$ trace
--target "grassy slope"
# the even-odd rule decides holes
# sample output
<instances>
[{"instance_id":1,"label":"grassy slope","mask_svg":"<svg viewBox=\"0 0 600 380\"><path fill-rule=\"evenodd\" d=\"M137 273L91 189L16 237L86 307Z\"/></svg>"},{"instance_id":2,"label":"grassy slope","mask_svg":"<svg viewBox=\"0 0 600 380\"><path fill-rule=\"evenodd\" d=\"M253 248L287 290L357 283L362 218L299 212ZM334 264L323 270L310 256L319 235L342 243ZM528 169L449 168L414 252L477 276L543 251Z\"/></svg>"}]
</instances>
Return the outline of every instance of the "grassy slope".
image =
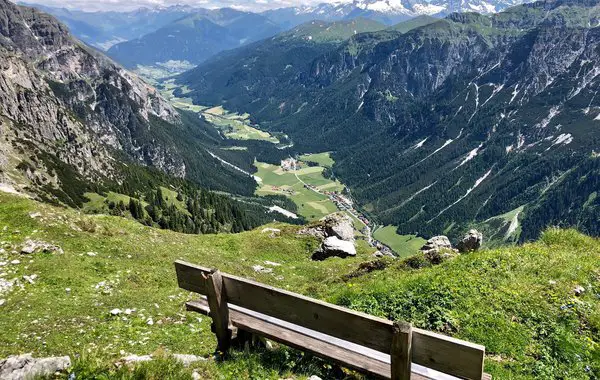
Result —
<instances>
[{"instance_id":1,"label":"grassy slope","mask_svg":"<svg viewBox=\"0 0 600 380\"><path fill-rule=\"evenodd\" d=\"M485 345L487 353L486 370L499 379L563 378L574 379L597 378L600 371L600 242L571 230L547 230L537 243L464 255L440 266L415 270L401 269L402 265L358 279L347 292L336 299L338 303L388 318L409 320L421 327L449 333L458 337ZM586 291L582 297L575 297L573 289L578 285L585 287Z\"/></svg>"},{"instance_id":2,"label":"grassy slope","mask_svg":"<svg viewBox=\"0 0 600 380\"><path fill-rule=\"evenodd\" d=\"M324 153L320 153L306 154L299 157L300 160L310 162L314 162L318 164L323 167L327 167L331 168L334 164L334 160L330 157L330 152L322 152Z\"/></svg>"},{"instance_id":3,"label":"grassy slope","mask_svg":"<svg viewBox=\"0 0 600 380\"><path fill-rule=\"evenodd\" d=\"M3 328L0 338L0 358L17 353L32 352L36 355L87 355L104 361L121 357L120 351L139 354L151 353L162 347L174 353L179 352L206 355L214 351L215 343L208 319L184 311L183 304L190 296L177 288L172 261L182 259L253 278L259 281L313 295L321 294L327 286L328 279L339 277L371 253L363 245L359 249L359 257L351 260L336 259L316 264L309 259L317 243L310 238L297 236L293 231L280 237L272 238L259 230L235 235L231 234L195 236L148 228L128 219L106 216L86 216L70 210L54 208L25 199L0 193L0 226L7 230L0 230L0 241L5 242L6 252L0 254L0 262L9 262L17 258L22 263L0 267L7 279L20 278L24 275L38 274L36 283L0 296L6 301L0 314L0 324ZM64 249L64 254L35 254L27 256L14 253L28 237L58 244ZM251 267L259 263L266 267L265 259L281 263L271 274L256 274ZM109 311L115 308L136 308L136 312L124 317L112 317ZM34 211L43 214L35 219L28 215ZM97 287L103 280L108 286ZM154 325L148 325L148 318L152 318ZM97 256L89 256L87 252L95 252ZM285 229L297 228L281 226ZM209 372L217 369L207 368Z\"/></svg>"},{"instance_id":4,"label":"grassy slope","mask_svg":"<svg viewBox=\"0 0 600 380\"><path fill-rule=\"evenodd\" d=\"M83 354L86 362L100 360L104 368L110 368L106 361L121 357L120 350L130 353L145 354L161 349L179 353L208 354L216 347L207 319L184 311L183 303L190 295L177 289L172 261L179 258L209 266L385 317L409 320L417 326L440 331L485 345L487 349L486 370L501 379L565 378L584 379L600 375L600 268L600 242L573 231L549 230L536 244L468 254L437 267L410 269L402 262L394 262L386 269L344 281L341 276L352 272L361 262L372 259L364 247L357 258L311 262L308 256L316 243L309 238L295 236L294 227L278 226L284 229L282 236L274 238L257 230L237 235L188 236L144 227L126 219L104 216L86 216L0 193L0 240L8 243L0 261L20 260L21 264L0 267L7 279L33 274L39 275L35 283L2 296L6 301L0 314L0 356L31 351L36 355ZM220 364L210 361L200 364L200 371L207 378L282 378L294 373L327 375L325 367L316 365L306 369L306 358L282 351L261 354L236 353L233 360ZM18 246L28 236L62 245L65 254L35 254L28 257L12 252L8 245ZM271 274L256 274L251 267L267 260L283 263ZM109 311L116 307L138 309L127 318L110 316ZM94 288L101 280L114 284L109 292ZM587 288L582 297L575 297L572 290L577 284ZM149 372L166 370L157 364L157 368L145 368ZM32 218L28 214L38 210L43 216ZM183 379L190 373L176 368ZM147 325L147 317L152 317L154 325Z\"/></svg>"}]
</instances>

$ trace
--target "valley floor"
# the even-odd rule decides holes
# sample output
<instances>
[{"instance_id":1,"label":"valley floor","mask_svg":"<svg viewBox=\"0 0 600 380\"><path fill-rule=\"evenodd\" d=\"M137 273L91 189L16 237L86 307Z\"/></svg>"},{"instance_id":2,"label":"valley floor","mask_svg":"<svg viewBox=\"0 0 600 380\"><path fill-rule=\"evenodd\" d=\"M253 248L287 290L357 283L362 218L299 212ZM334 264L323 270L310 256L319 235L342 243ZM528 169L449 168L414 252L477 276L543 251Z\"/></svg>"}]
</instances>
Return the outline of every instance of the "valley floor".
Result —
<instances>
[{"instance_id":1,"label":"valley floor","mask_svg":"<svg viewBox=\"0 0 600 380\"><path fill-rule=\"evenodd\" d=\"M173 264L176 258L211 267L387 318L408 320L415 325L486 345L486 370L499 379L526 379L549 378L588 379L600 375L600 242L571 230L548 230L537 243L464 255L438 266L428 268L419 256L404 260L385 260L386 269L365 273L357 270L360 263L372 260L370 248L361 244L356 258L312 262L309 257L317 242L308 237L297 235L295 226L275 225L283 231L278 237L258 230L237 234L207 235L186 235L145 227L133 221L118 217L85 215L68 209L57 208L16 196L0 193L0 239L3 249L0 254L0 311L0 357L29 352L35 356L68 355L78 359L74 371L88 375L104 373L107 377L134 378L118 374L111 363L126 354L146 354L164 352L210 356L216 344L208 319L185 311L183 304L191 295L177 288ZM209 359L194 366L204 378L249 379L302 378L314 374L329 378L341 376L325 363L307 358L293 351L280 349L272 352L234 353L234 359L219 363ZM51 243L61 247L64 252L21 254L20 249L28 239ZM156 362L139 370L147 375L154 371L175 371L173 378L190 378L191 370ZM279 263L270 274L255 272L253 265L270 266L267 262ZM576 286L585 289L578 297L574 292ZM119 315L110 314L113 309L123 310Z\"/></svg>"}]
</instances>

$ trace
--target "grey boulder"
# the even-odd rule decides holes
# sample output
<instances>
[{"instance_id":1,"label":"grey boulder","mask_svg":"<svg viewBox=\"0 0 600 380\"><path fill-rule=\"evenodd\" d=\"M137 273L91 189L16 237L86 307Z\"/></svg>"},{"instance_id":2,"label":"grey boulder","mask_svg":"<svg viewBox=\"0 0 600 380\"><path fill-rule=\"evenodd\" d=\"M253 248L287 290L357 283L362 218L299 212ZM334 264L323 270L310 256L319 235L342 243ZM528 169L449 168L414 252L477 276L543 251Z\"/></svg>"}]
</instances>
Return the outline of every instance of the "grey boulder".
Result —
<instances>
[{"instance_id":1,"label":"grey boulder","mask_svg":"<svg viewBox=\"0 0 600 380\"><path fill-rule=\"evenodd\" d=\"M325 239L321 245L320 249L314 253L312 258L315 260L323 260L327 258L335 256L339 257L344 258L351 256L356 256L356 249L352 241L348 241L342 240L334 236L332 236Z\"/></svg>"},{"instance_id":2,"label":"grey boulder","mask_svg":"<svg viewBox=\"0 0 600 380\"><path fill-rule=\"evenodd\" d=\"M483 234L474 229L472 229L458 242L457 246L456 246L459 252L464 253L473 251L477 251L481 246L483 242Z\"/></svg>"},{"instance_id":3,"label":"grey boulder","mask_svg":"<svg viewBox=\"0 0 600 380\"><path fill-rule=\"evenodd\" d=\"M327 216L322 219L323 223L324 223L326 236L334 236L342 240L349 241L354 241L354 232L353 221L348 215L340 213L335 213Z\"/></svg>"},{"instance_id":4,"label":"grey boulder","mask_svg":"<svg viewBox=\"0 0 600 380\"><path fill-rule=\"evenodd\" d=\"M438 264L457 255L456 250L453 249L449 239L445 236L441 235L430 238L426 243L421 249L426 259L433 264Z\"/></svg>"},{"instance_id":5,"label":"grey boulder","mask_svg":"<svg viewBox=\"0 0 600 380\"><path fill-rule=\"evenodd\" d=\"M53 375L54 373L63 371L72 365L69 356L58 357L34 358L30 353L16 356L11 356L0 361L0 379L7 380L26 380Z\"/></svg>"}]
</instances>

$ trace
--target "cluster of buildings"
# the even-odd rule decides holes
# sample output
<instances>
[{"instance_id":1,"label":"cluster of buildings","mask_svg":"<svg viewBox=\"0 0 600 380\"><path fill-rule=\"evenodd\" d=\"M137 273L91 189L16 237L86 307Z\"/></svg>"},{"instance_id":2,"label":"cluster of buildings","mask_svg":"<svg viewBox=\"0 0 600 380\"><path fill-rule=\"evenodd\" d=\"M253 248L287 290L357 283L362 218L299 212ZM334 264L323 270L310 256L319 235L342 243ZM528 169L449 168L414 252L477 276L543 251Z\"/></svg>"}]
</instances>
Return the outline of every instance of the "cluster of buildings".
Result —
<instances>
[{"instance_id":1,"label":"cluster of buildings","mask_svg":"<svg viewBox=\"0 0 600 380\"><path fill-rule=\"evenodd\" d=\"M280 167L285 171L291 171L298 170L301 166L299 162L299 161L294 158L291 157L281 161Z\"/></svg>"},{"instance_id":2,"label":"cluster of buildings","mask_svg":"<svg viewBox=\"0 0 600 380\"><path fill-rule=\"evenodd\" d=\"M349 210L354 212L353 207L353 201L349 198L337 192L325 192L325 193L336 206L341 210Z\"/></svg>"},{"instance_id":3,"label":"cluster of buildings","mask_svg":"<svg viewBox=\"0 0 600 380\"><path fill-rule=\"evenodd\" d=\"M283 193L291 196L296 194L296 193L293 189L289 188L284 188L277 186L273 186L275 185L271 186L271 190L277 192L281 192Z\"/></svg>"}]
</instances>

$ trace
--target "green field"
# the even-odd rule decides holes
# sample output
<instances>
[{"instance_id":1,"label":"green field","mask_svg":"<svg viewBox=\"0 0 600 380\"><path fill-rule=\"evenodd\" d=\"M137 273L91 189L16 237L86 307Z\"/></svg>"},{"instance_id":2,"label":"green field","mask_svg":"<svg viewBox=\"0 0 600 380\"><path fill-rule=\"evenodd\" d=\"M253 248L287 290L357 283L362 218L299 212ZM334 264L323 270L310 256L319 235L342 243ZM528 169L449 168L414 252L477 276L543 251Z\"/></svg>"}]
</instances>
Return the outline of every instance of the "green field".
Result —
<instances>
[{"instance_id":1,"label":"green field","mask_svg":"<svg viewBox=\"0 0 600 380\"><path fill-rule=\"evenodd\" d=\"M85 195L90 201L85 203L83 209L87 212L95 212L103 210L106 206L105 201L117 203L122 202L126 204L129 202L130 197L125 195L112 192L108 192L105 196L95 193L85 193Z\"/></svg>"},{"instance_id":2,"label":"green field","mask_svg":"<svg viewBox=\"0 0 600 380\"><path fill-rule=\"evenodd\" d=\"M241 115L234 113L230 113L226 111L221 107L215 107L203 110L202 115L228 138L236 140L259 140L268 141L278 145L279 140L267 132L259 130L251 125L247 115Z\"/></svg>"},{"instance_id":3,"label":"green field","mask_svg":"<svg viewBox=\"0 0 600 380\"><path fill-rule=\"evenodd\" d=\"M258 140L267 141L276 144L280 143L279 139L273 136L269 133L258 129L252 125L249 119L250 115L246 113L240 114L228 111L221 106L217 106L213 107L194 104L191 98L187 97L178 97L174 95L174 90L179 88L184 96L190 92L189 87L176 85L174 79L169 79L159 84L163 87L161 93L174 107L185 110L201 114L209 122L219 130L228 138L236 140ZM150 81L155 85L158 83Z\"/></svg>"},{"instance_id":4,"label":"green field","mask_svg":"<svg viewBox=\"0 0 600 380\"><path fill-rule=\"evenodd\" d=\"M109 203L117 203L121 202L127 206L131 198L129 196L113 192L109 192L105 195L101 195L96 193L85 193L85 196L90 200L83 204L83 211L89 213L109 213ZM161 187L161 190L164 196L166 202L170 205L175 205L179 210L187 213L186 204L182 201L177 200L177 192L171 189L165 187ZM144 207L148 204L142 200L141 202Z\"/></svg>"},{"instance_id":5,"label":"green field","mask_svg":"<svg viewBox=\"0 0 600 380\"><path fill-rule=\"evenodd\" d=\"M322 152L324 153L307 154L300 156L300 160L310 162L314 162L318 164L323 167L327 167L331 168L333 166L334 162L334 161L331 157L329 152Z\"/></svg>"},{"instance_id":6,"label":"green field","mask_svg":"<svg viewBox=\"0 0 600 380\"><path fill-rule=\"evenodd\" d=\"M145 65L138 65L133 71L151 84L155 84L159 81L191 69L196 66L185 61L171 61L151 66Z\"/></svg>"},{"instance_id":7,"label":"green field","mask_svg":"<svg viewBox=\"0 0 600 380\"><path fill-rule=\"evenodd\" d=\"M176 97L173 92L175 89L180 88L184 95L191 91L185 86L181 87L174 83L174 79L170 79L159 84L164 88L160 91L162 96L170 102L174 107L185 110L193 112L199 113L209 108L209 107L197 105L193 104L192 99L187 97Z\"/></svg>"},{"instance_id":8,"label":"green field","mask_svg":"<svg viewBox=\"0 0 600 380\"><path fill-rule=\"evenodd\" d=\"M326 196L304 187L303 183L297 179L293 172L285 172L279 166L259 162L255 163L258 170L254 175L262 179L260 186L255 193L259 195L277 194L287 196L295 202L298 207L298 213L308 219L313 220L319 219L338 210L334 203ZM311 167L298 171L298 177L308 184L333 182L317 175L324 169L319 167Z\"/></svg>"},{"instance_id":9,"label":"green field","mask_svg":"<svg viewBox=\"0 0 600 380\"><path fill-rule=\"evenodd\" d=\"M401 257L407 257L415 254L424 245L425 241L424 239L413 235L398 235L395 226L387 226L383 227L380 227L375 230L373 234L374 238L389 246L393 250Z\"/></svg>"}]
</instances>

